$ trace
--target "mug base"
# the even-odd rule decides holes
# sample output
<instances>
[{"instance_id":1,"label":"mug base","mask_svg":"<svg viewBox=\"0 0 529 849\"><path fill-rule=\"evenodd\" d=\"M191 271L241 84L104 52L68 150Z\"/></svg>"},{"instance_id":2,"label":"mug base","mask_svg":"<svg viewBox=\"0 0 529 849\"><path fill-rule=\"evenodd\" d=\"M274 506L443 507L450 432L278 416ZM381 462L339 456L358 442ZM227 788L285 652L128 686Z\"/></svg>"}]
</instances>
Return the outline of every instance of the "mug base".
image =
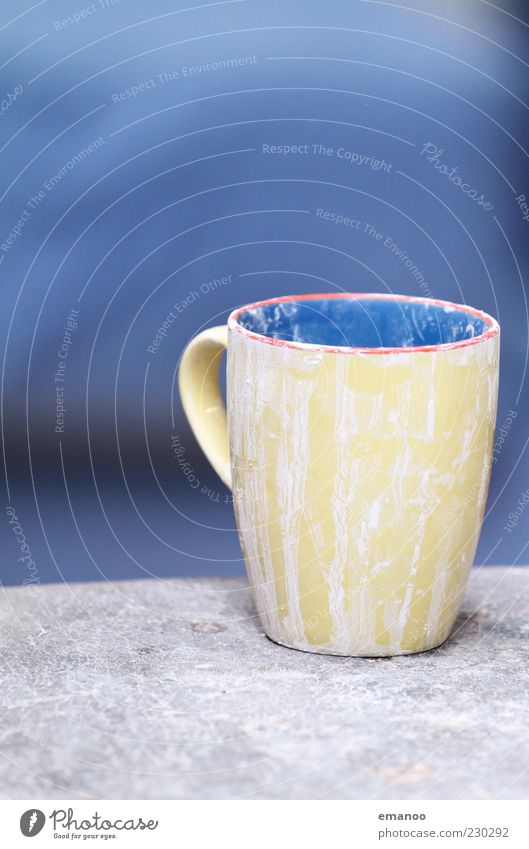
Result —
<instances>
[{"instance_id":1,"label":"mug base","mask_svg":"<svg viewBox=\"0 0 529 849\"><path fill-rule=\"evenodd\" d=\"M265 631L265 635L272 643L291 650L306 653L332 657L353 657L373 659L380 659L426 653L437 649L450 640L452 629L451 627L449 634L438 641L427 647L418 649L404 649L399 651L377 652L339 652L321 649L317 646L310 646L304 647L288 644L270 636Z\"/></svg>"}]
</instances>

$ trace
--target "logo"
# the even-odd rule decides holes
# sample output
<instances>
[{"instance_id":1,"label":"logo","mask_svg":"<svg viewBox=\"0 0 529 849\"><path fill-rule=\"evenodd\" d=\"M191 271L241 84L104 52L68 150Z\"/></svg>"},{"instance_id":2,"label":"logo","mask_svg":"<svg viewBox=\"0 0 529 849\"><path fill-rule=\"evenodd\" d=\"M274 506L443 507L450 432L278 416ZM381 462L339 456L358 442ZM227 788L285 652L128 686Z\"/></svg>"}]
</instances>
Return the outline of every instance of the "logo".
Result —
<instances>
[{"instance_id":1,"label":"logo","mask_svg":"<svg viewBox=\"0 0 529 849\"><path fill-rule=\"evenodd\" d=\"M75 819L73 807L66 809L56 809L49 815L50 825L53 829L54 837L75 837L108 839L110 832L155 830L158 826L158 820L144 820L142 816L135 818L110 820L96 811L85 819ZM23 813L20 819L20 830L25 837L33 837L41 832L46 822L47 816L39 809L31 808ZM93 832L88 834L80 834L83 832ZM118 835L110 834L113 838ZM104 831L108 834L99 834Z\"/></svg>"},{"instance_id":2,"label":"logo","mask_svg":"<svg viewBox=\"0 0 529 849\"><path fill-rule=\"evenodd\" d=\"M32 837L41 832L46 820L45 814L41 811L37 809L30 809L23 813L20 819L20 828L23 835L27 837Z\"/></svg>"}]
</instances>

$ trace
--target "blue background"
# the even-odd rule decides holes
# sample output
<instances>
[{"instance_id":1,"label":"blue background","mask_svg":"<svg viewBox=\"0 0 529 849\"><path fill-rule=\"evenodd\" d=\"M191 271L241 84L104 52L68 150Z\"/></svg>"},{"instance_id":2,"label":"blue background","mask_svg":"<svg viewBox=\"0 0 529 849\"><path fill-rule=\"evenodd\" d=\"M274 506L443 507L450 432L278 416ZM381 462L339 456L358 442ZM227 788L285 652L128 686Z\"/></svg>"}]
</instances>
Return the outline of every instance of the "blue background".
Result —
<instances>
[{"instance_id":1,"label":"blue background","mask_svg":"<svg viewBox=\"0 0 529 849\"><path fill-rule=\"evenodd\" d=\"M183 419L175 381L179 357L187 341L202 328L222 323L235 306L268 296L317 291L388 291L462 301L495 315L502 325L502 372L498 426L513 412L495 458L488 509L477 557L479 563L524 562L529 525L524 496L529 487L526 283L529 226L515 198L529 191L528 150L529 15L524 3L454 2L308 2L304 0L239 0L198 5L191 2L25 2L1 3L0 240L3 461L6 474L4 505L14 510L33 561L32 579L41 582L129 577L239 573L243 570L229 494L208 467ZM28 580L29 572L4 508L1 580L8 585ZM64 370L64 432L56 433L56 370L70 309L79 311ZM487 211L442 174L435 162L451 167L493 206ZM360 227L338 225L317 215L318 208L353 218ZM385 161L382 169L352 163L337 150ZM176 316L154 354L148 350L171 310ZM284 155L266 146L297 145L309 151ZM422 151L427 143L441 153L431 162ZM403 257L409 258L421 277L411 272Z\"/></svg>"}]
</instances>

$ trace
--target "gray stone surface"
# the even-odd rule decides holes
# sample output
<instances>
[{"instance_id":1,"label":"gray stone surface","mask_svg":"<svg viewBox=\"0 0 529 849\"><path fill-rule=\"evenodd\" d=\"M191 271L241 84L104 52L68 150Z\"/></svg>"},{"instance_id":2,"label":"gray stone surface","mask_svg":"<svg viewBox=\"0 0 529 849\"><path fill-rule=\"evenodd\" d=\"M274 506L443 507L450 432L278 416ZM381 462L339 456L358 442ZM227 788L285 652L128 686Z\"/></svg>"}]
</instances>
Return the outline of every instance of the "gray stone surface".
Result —
<instances>
[{"instance_id":1,"label":"gray stone surface","mask_svg":"<svg viewBox=\"0 0 529 849\"><path fill-rule=\"evenodd\" d=\"M443 647L426 654L388 659L351 659L298 653L273 644L261 633L244 580L184 580L62 585L4 589L0 602L1 700L0 746L1 792L4 798L499 798L526 798L529 794L529 569L485 568L474 572L454 634Z\"/></svg>"}]
</instances>

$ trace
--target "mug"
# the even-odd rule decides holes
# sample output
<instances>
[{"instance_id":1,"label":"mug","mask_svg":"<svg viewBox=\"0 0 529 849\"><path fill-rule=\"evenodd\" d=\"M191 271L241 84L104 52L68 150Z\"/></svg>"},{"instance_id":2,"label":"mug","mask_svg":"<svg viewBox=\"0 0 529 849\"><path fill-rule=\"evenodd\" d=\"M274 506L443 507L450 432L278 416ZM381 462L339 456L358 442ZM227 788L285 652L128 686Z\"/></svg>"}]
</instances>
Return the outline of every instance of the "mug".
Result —
<instances>
[{"instance_id":1,"label":"mug","mask_svg":"<svg viewBox=\"0 0 529 849\"><path fill-rule=\"evenodd\" d=\"M235 309L225 326L202 331L185 349L178 373L183 408L201 447L225 484L232 489L238 529L254 601L264 630L273 641L298 650L346 656L387 656L420 652L443 644L452 630L475 553L488 490L498 390L499 325L491 316L467 306L425 298L383 294L303 294L269 299ZM227 414L219 387L218 366L227 347Z\"/></svg>"}]
</instances>

